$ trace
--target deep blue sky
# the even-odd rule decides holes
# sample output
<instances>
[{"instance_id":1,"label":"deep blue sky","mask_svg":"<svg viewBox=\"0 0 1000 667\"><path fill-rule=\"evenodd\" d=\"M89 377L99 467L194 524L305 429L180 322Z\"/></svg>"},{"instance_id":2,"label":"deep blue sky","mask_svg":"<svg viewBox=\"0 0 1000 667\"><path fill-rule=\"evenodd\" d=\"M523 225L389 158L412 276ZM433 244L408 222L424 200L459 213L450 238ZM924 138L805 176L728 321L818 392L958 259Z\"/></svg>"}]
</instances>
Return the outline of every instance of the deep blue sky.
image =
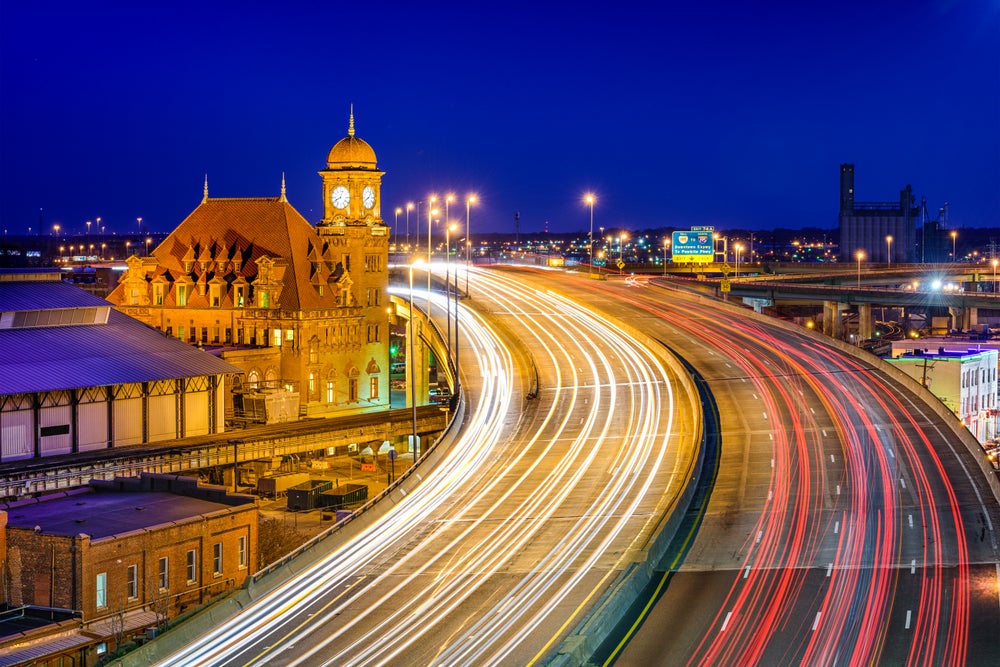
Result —
<instances>
[{"instance_id":1,"label":"deep blue sky","mask_svg":"<svg viewBox=\"0 0 1000 667\"><path fill-rule=\"evenodd\" d=\"M276 196L285 171L289 200L311 222L321 217L320 171L330 146L346 134L349 105L354 104L357 134L372 145L384 170L382 216L391 226L394 207L434 192L479 193L472 224L484 231L511 231L518 210L523 231L586 229L590 220L581 195L590 188L597 193L596 226L836 227L839 163L855 162L858 201L894 200L908 182L934 215L946 200L954 227L1000 226L1000 0L779 2L764 8L746 1L558 3L558 9L517 2L443 4L378 2L46 2L0 0L0 217L9 234L37 230L40 207L48 230L56 221L72 233L100 215L109 230L133 230L138 216L153 230L170 231L199 203L206 171L212 196Z\"/></svg>"}]
</instances>

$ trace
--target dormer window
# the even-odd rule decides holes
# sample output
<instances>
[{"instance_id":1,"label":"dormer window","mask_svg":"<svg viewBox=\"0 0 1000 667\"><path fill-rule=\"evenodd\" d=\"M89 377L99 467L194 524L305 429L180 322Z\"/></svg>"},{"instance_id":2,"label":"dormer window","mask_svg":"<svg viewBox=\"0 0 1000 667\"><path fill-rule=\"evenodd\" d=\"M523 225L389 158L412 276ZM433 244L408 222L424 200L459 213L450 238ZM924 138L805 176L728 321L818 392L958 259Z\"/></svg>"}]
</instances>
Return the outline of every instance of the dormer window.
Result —
<instances>
[{"instance_id":1,"label":"dormer window","mask_svg":"<svg viewBox=\"0 0 1000 667\"><path fill-rule=\"evenodd\" d=\"M270 308L270 295L269 291L261 290L259 298L259 307L264 308Z\"/></svg>"},{"instance_id":2,"label":"dormer window","mask_svg":"<svg viewBox=\"0 0 1000 667\"><path fill-rule=\"evenodd\" d=\"M176 285L177 293L177 306L185 306L187 298L187 286L183 284Z\"/></svg>"},{"instance_id":3,"label":"dormer window","mask_svg":"<svg viewBox=\"0 0 1000 667\"><path fill-rule=\"evenodd\" d=\"M220 286L216 284L209 285L210 296L210 300L211 306L216 307L220 306Z\"/></svg>"},{"instance_id":4,"label":"dormer window","mask_svg":"<svg viewBox=\"0 0 1000 667\"><path fill-rule=\"evenodd\" d=\"M164 297L164 285L161 283L154 283L153 287L154 297L154 305L161 306L163 305Z\"/></svg>"},{"instance_id":5,"label":"dormer window","mask_svg":"<svg viewBox=\"0 0 1000 667\"><path fill-rule=\"evenodd\" d=\"M235 298L236 307L240 308L244 307L245 295L245 290L244 286L237 286L236 289L236 300Z\"/></svg>"}]
</instances>

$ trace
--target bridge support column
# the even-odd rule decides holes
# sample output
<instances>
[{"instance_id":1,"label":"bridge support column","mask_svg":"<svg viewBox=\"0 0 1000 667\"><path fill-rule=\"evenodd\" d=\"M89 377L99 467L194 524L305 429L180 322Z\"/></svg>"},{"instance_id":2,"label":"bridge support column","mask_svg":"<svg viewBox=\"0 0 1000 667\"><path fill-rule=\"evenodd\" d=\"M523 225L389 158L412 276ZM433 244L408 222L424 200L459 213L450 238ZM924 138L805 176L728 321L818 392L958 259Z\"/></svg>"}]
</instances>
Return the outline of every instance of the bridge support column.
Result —
<instances>
[{"instance_id":1,"label":"bridge support column","mask_svg":"<svg viewBox=\"0 0 1000 667\"><path fill-rule=\"evenodd\" d=\"M874 330L872 316L872 308L871 304L858 304L859 325L858 334L860 340L864 340L872 338L874 334Z\"/></svg>"},{"instance_id":2,"label":"bridge support column","mask_svg":"<svg viewBox=\"0 0 1000 667\"><path fill-rule=\"evenodd\" d=\"M978 323L978 309L974 307L958 308L960 307L950 307L949 312L952 318L952 328L963 331L974 328Z\"/></svg>"},{"instance_id":3,"label":"bridge support column","mask_svg":"<svg viewBox=\"0 0 1000 667\"><path fill-rule=\"evenodd\" d=\"M842 315L843 307L840 303L833 301L825 301L823 313L823 333L828 336L839 339L843 339L843 320Z\"/></svg>"}]
</instances>

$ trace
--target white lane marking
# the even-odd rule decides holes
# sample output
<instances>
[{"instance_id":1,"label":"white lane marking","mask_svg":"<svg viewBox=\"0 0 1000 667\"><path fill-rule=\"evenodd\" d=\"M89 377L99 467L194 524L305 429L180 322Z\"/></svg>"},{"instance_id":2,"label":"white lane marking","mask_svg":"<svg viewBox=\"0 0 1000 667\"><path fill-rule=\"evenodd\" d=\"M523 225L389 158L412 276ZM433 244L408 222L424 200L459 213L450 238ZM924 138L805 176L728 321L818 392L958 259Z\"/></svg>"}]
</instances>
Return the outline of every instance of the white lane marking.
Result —
<instances>
[{"instance_id":1,"label":"white lane marking","mask_svg":"<svg viewBox=\"0 0 1000 667\"><path fill-rule=\"evenodd\" d=\"M775 460L773 457L771 460L771 465L772 469L775 468Z\"/></svg>"},{"instance_id":2,"label":"white lane marking","mask_svg":"<svg viewBox=\"0 0 1000 667\"><path fill-rule=\"evenodd\" d=\"M833 568L833 563L829 563L828 565L827 572L826 576L829 577L831 576Z\"/></svg>"},{"instance_id":3,"label":"white lane marking","mask_svg":"<svg viewBox=\"0 0 1000 667\"><path fill-rule=\"evenodd\" d=\"M761 530L757 532L756 543L759 544L761 540L763 531Z\"/></svg>"},{"instance_id":4,"label":"white lane marking","mask_svg":"<svg viewBox=\"0 0 1000 667\"><path fill-rule=\"evenodd\" d=\"M911 574L915 574L916 566L916 560L912 558L911 563ZM1000 563L996 566L998 567L998 571L1000 571Z\"/></svg>"},{"instance_id":5,"label":"white lane marking","mask_svg":"<svg viewBox=\"0 0 1000 667\"><path fill-rule=\"evenodd\" d=\"M748 576L750 571L750 566L746 566L745 571L743 577L745 580Z\"/></svg>"},{"instance_id":6,"label":"white lane marking","mask_svg":"<svg viewBox=\"0 0 1000 667\"><path fill-rule=\"evenodd\" d=\"M902 478L900 478L900 483L902 488L904 489L906 488L906 484L904 479Z\"/></svg>"},{"instance_id":7,"label":"white lane marking","mask_svg":"<svg viewBox=\"0 0 1000 667\"><path fill-rule=\"evenodd\" d=\"M913 519L913 515L909 513L908 518L909 527L912 529L914 526Z\"/></svg>"},{"instance_id":8,"label":"white lane marking","mask_svg":"<svg viewBox=\"0 0 1000 667\"><path fill-rule=\"evenodd\" d=\"M768 418L767 413L765 412L763 412L763 417L766 421Z\"/></svg>"},{"instance_id":9,"label":"white lane marking","mask_svg":"<svg viewBox=\"0 0 1000 667\"><path fill-rule=\"evenodd\" d=\"M910 629L911 619L911 610L907 610L906 614L905 629Z\"/></svg>"},{"instance_id":10,"label":"white lane marking","mask_svg":"<svg viewBox=\"0 0 1000 667\"><path fill-rule=\"evenodd\" d=\"M814 622L812 626L812 631L816 630L818 626L822 612L817 612L816 615Z\"/></svg>"},{"instance_id":11,"label":"white lane marking","mask_svg":"<svg viewBox=\"0 0 1000 667\"><path fill-rule=\"evenodd\" d=\"M833 454L830 455L831 463L835 463L835 458Z\"/></svg>"},{"instance_id":12,"label":"white lane marking","mask_svg":"<svg viewBox=\"0 0 1000 667\"><path fill-rule=\"evenodd\" d=\"M823 429L822 432L822 434L824 437L828 437L825 429Z\"/></svg>"},{"instance_id":13,"label":"white lane marking","mask_svg":"<svg viewBox=\"0 0 1000 667\"><path fill-rule=\"evenodd\" d=\"M838 485L836 485L836 493L837 495L841 495L841 487L838 483Z\"/></svg>"},{"instance_id":14,"label":"white lane marking","mask_svg":"<svg viewBox=\"0 0 1000 667\"><path fill-rule=\"evenodd\" d=\"M727 613L724 622L720 631L720 632L724 632L726 629L728 625L728 623L732 614L732 611L728 612Z\"/></svg>"},{"instance_id":15,"label":"white lane marking","mask_svg":"<svg viewBox=\"0 0 1000 667\"><path fill-rule=\"evenodd\" d=\"M839 534L840 522L839 520L835 522L834 534Z\"/></svg>"},{"instance_id":16,"label":"white lane marking","mask_svg":"<svg viewBox=\"0 0 1000 667\"><path fill-rule=\"evenodd\" d=\"M811 413L815 415L815 411L811 406L810 409Z\"/></svg>"}]
</instances>

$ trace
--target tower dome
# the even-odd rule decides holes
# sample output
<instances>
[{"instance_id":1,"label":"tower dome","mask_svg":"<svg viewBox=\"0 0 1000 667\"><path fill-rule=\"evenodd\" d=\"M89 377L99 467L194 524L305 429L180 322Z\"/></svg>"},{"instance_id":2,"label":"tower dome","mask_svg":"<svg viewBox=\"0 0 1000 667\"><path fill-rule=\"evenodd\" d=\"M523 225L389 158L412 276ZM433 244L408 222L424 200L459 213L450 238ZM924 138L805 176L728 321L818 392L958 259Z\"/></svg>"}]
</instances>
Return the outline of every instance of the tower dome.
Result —
<instances>
[{"instance_id":1,"label":"tower dome","mask_svg":"<svg viewBox=\"0 0 1000 667\"><path fill-rule=\"evenodd\" d=\"M366 141L355 136L353 110L350 115L348 135L336 143L331 149L328 155L327 162L328 169L376 169L376 156L374 150Z\"/></svg>"}]
</instances>

